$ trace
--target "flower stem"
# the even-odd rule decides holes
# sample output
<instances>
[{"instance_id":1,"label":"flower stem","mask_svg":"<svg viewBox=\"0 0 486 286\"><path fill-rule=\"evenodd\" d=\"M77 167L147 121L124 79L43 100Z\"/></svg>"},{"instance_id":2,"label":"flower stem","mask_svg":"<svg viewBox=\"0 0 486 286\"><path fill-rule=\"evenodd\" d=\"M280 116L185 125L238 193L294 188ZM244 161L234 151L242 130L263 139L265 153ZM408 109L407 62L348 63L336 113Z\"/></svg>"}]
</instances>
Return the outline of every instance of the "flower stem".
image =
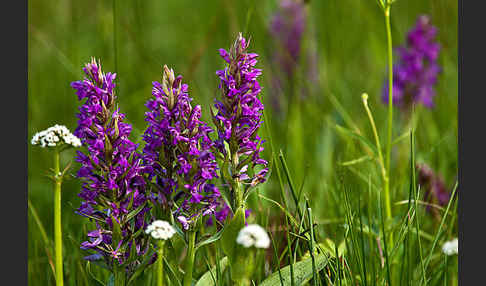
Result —
<instances>
[{"instance_id":1,"label":"flower stem","mask_svg":"<svg viewBox=\"0 0 486 286\"><path fill-rule=\"evenodd\" d=\"M62 178L60 174L60 154L57 149L54 154L54 171L55 173L54 178L55 182L54 195L54 227L55 249L55 258L56 286L63 286L63 269L62 246L62 240L61 217L61 188Z\"/></svg>"},{"instance_id":2,"label":"flower stem","mask_svg":"<svg viewBox=\"0 0 486 286\"><path fill-rule=\"evenodd\" d=\"M235 180L234 185L236 200L236 207L234 211L237 212L235 211L239 208L241 208L243 213L245 213L245 204L243 196L243 190L240 183L236 181Z\"/></svg>"},{"instance_id":3,"label":"flower stem","mask_svg":"<svg viewBox=\"0 0 486 286\"><path fill-rule=\"evenodd\" d=\"M365 92L362 96L362 98L363 104L368 116L371 125L375 140L376 147L378 151L378 162L380 163L381 171L382 176L384 184L386 185L386 181L388 180L385 165L382 154L380 141L376 126L370 109L368 105L368 96Z\"/></svg>"},{"instance_id":4,"label":"flower stem","mask_svg":"<svg viewBox=\"0 0 486 286\"><path fill-rule=\"evenodd\" d=\"M391 4L387 4L385 11L385 19L387 39L388 65L388 90L389 94L388 101L388 129L386 151L386 166L387 174L385 182L385 200L386 216L388 220L392 218L391 204L390 193L390 163L392 143L393 112L393 62L392 43L392 39L390 21L390 12ZM390 236L390 242L393 246L393 234L391 231Z\"/></svg>"},{"instance_id":5,"label":"flower stem","mask_svg":"<svg viewBox=\"0 0 486 286\"><path fill-rule=\"evenodd\" d=\"M188 249L185 264L184 270L185 272L183 280L183 286L191 286L192 280L193 267L195 255L195 243L196 231L194 230L189 230L188 235Z\"/></svg>"},{"instance_id":6,"label":"flower stem","mask_svg":"<svg viewBox=\"0 0 486 286\"><path fill-rule=\"evenodd\" d=\"M158 251L157 268L156 266L157 272L157 286L161 286L164 285L163 272L163 260L164 240L158 240L157 243L158 247Z\"/></svg>"},{"instance_id":7,"label":"flower stem","mask_svg":"<svg viewBox=\"0 0 486 286\"><path fill-rule=\"evenodd\" d=\"M124 267L120 267L117 260L115 259L114 258L113 265L114 263L113 267L114 273L113 272L114 278L114 285L118 286L122 286L126 285L125 275L125 271Z\"/></svg>"}]
</instances>

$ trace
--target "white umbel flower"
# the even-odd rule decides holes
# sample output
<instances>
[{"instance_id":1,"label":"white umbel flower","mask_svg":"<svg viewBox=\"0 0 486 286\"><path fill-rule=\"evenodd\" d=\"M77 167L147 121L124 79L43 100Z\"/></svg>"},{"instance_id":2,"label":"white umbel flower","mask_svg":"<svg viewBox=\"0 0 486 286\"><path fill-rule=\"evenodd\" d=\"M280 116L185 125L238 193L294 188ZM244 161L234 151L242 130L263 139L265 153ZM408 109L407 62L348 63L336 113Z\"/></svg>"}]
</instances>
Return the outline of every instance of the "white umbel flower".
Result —
<instances>
[{"instance_id":1,"label":"white umbel flower","mask_svg":"<svg viewBox=\"0 0 486 286\"><path fill-rule=\"evenodd\" d=\"M447 255L450 256L456 254L458 254L458 240L459 239L455 238L453 240L445 242L442 248L442 252Z\"/></svg>"},{"instance_id":2,"label":"white umbel flower","mask_svg":"<svg viewBox=\"0 0 486 286\"><path fill-rule=\"evenodd\" d=\"M45 130L39 132L34 135L31 141L31 145L37 145L41 147L55 147L64 144L70 145L74 147L80 147L81 143L80 139L72 134L66 126L57 124Z\"/></svg>"},{"instance_id":3,"label":"white umbel flower","mask_svg":"<svg viewBox=\"0 0 486 286\"><path fill-rule=\"evenodd\" d=\"M146 234L150 234L154 239L160 239L165 240L169 239L174 235L176 231L175 230L169 222L161 220L155 220L153 223L148 226L146 230L145 229Z\"/></svg>"},{"instance_id":4,"label":"white umbel flower","mask_svg":"<svg viewBox=\"0 0 486 286\"><path fill-rule=\"evenodd\" d=\"M237 237L236 242L246 248L252 247L253 246L257 248L268 248L270 245L270 240L268 235L266 231L260 226L256 224L251 224L241 229Z\"/></svg>"}]
</instances>

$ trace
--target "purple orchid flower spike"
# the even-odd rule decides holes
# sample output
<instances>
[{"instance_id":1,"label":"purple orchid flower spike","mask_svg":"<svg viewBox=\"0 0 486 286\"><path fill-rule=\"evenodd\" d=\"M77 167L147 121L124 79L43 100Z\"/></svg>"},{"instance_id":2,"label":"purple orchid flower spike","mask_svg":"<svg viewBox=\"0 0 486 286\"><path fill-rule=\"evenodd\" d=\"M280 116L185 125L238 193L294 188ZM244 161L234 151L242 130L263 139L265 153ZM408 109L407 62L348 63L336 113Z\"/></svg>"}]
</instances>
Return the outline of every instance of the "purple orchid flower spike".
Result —
<instances>
[{"instance_id":1,"label":"purple orchid flower spike","mask_svg":"<svg viewBox=\"0 0 486 286\"><path fill-rule=\"evenodd\" d=\"M216 72L220 80L219 88L221 92L221 97L215 101L216 114L213 113L213 121L218 130L218 138L215 142L215 146L222 155L225 167L222 168L222 173L227 184L231 185L232 197L231 207L235 210L240 207L244 207L244 197L253 181L253 187L260 183L265 181L265 175L268 171L267 166L267 161L260 157L263 147L264 140L258 136L257 132L262 123L262 119L264 106L259 98L261 87L256 78L261 75L261 69L256 68L258 54L246 52L250 43L240 34L229 51L220 48L219 53L227 65L224 69ZM263 168L257 172L256 168Z\"/></svg>"},{"instance_id":2,"label":"purple orchid flower spike","mask_svg":"<svg viewBox=\"0 0 486 286\"><path fill-rule=\"evenodd\" d=\"M437 28L430 24L430 18L424 14L418 17L416 24L408 33L405 45L398 47L397 52L399 56L398 62L393 68L393 103L398 106L405 107L411 104L420 103L429 108L435 107L433 99L435 95L434 87L441 69L437 62L441 45L434 41L437 34ZM383 102L388 103L388 84L385 83L383 91Z\"/></svg>"},{"instance_id":3,"label":"purple orchid flower spike","mask_svg":"<svg viewBox=\"0 0 486 286\"><path fill-rule=\"evenodd\" d=\"M125 116L116 108L115 85L115 74L102 72L100 64L93 60L83 68L86 75L85 80L73 82L71 86L75 89L79 100L85 100L78 113L78 125L74 133L86 148L85 152L78 151L77 160L82 165L76 176L83 182L81 191L78 195L84 200L76 212L96 223L96 229L87 234L88 240L80 244L82 249L94 251L95 254L87 256L86 260L103 259L109 268L113 269L123 267L126 275L130 276L141 262L146 251L139 249L147 249L148 241L146 237L138 234L146 225L149 207L146 206L145 185L140 154L136 152L137 145L128 139L131 131L131 125L124 123ZM138 258L128 261L133 247L137 249Z\"/></svg>"},{"instance_id":4,"label":"purple orchid flower spike","mask_svg":"<svg viewBox=\"0 0 486 286\"><path fill-rule=\"evenodd\" d=\"M146 170L150 179L154 179L157 187L155 191L156 200L170 205L164 208L171 211L173 206L178 206L173 214L186 231L196 223L199 218L212 213L220 195L218 188L210 182L213 178L217 178L217 166L214 155L211 150L213 143L208 135L212 130L205 122L201 121L201 107L197 105L192 107L191 103L192 99L188 94L188 85L182 83L182 76L175 76L173 70L164 65L164 73L162 83L153 82L152 98L145 103L149 110L145 115L148 126L142 138L146 143L143 151Z\"/></svg>"}]
</instances>

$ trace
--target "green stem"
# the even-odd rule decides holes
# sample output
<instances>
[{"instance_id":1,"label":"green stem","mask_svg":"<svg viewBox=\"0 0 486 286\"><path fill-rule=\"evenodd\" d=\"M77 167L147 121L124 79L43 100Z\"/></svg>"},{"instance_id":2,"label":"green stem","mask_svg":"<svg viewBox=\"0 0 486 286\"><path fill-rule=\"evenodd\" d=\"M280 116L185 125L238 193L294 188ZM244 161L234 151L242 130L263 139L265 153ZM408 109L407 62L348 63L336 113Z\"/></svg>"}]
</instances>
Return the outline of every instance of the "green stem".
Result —
<instances>
[{"instance_id":1,"label":"green stem","mask_svg":"<svg viewBox=\"0 0 486 286\"><path fill-rule=\"evenodd\" d=\"M234 200L234 208L233 210L236 214L236 211L240 208L242 208L243 212L245 211L244 190L238 179L232 178L230 182L231 186L233 190ZM231 175L233 175L237 173L237 168L239 164L239 156L237 151L239 147L238 146L234 141L230 142L231 162L230 161L231 167Z\"/></svg>"},{"instance_id":2,"label":"green stem","mask_svg":"<svg viewBox=\"0 0 486 286\"><path fill-rule=\"evenodd\" d=\"M393 62L392 43L392 39L390 21L390 12L391 4L387 4L385 11L385 19L387 38L388 65L388 89L389 93L388 104L388 129L386 151L386 164L387 176L385 182L385 204L387 220L392 218L391 204L390 193L390 163L392 143L393 110ZM393 234L394 233L390 232L390 242L393 246Z\"/></svg>"},{"instance_id":3,"label":"green stem","mask_svg":"<svg viewBox=\"0 0 486 286\"><path fill-rule=\"evenodd\" d=\"M113 265L114 273L114 285L118 286L122 286L126 285L126 279L125 271L124 267L120 267L117 260L115 260L113 261L114 267Z\"/></svg>"},{"instance_id":4,"label":"green stem","mask_svg":"<svg viewBox=\"0 0 486 286\"><path fill-rule=\"evenodd\" d=\"M184 270L185 272L183 280L183 286L191 286L192 280L193 267L195 255L195 243L196 231L194 230L189 230L188 235L188 248L187 253Z\"/></svg>"},{"instance_id":5,"label":"green stem","mask_svg":"<svg viewBox=\"0 0 486 286\"><path fill-rule=\"evenodd\" d=\"M61 188L62 178L60 172L60 154L57 149L54 154L54 178L55 182L54 195L54 227L55 249L55 258L56 280L56 286L63 286L63 269L62 246L62 240L61 217Z\"/></svg>"},{"instance_id":6,"label":"green stem","mask_svg":"<svg viewBox=\"0 0 486 286\"><path fill-rule=\"evenodd\" d=\"M163 272L163 260L164 240L158 240L157 244L158 246L158 250L157 269L157 286L161 286L164 285Z\"/></svg>"},{"instance_id":7,"label":"green stem","mask_svg":"<svg viewBox=\"0 0 486 286\"><path fill-rule=\"evenodd\" d=\"M236 207L234 211L237 212L235 211L239 208L241 208L244 214L245 211L245 204L243 196L244 195L243 192L241 185L239 182L235 182L234 185L235 192L236 198Z\"/></svg>"},{"instance_id":8,"label":"green stem","mask_svg":"<svg viewBox=\"0 0 486 286\"><path fill-rule=\"evenodd\" d=\"M383 181L386 186L386 181L388 180L385 165L382 154L380 141L376 126L370 109L369 108L367 98L368 100L368 95L365 93L362 94L362 99L364 107L366 111L371 125L375 140L375 142L378 152L378 160L380 164Z\"/></svg>"}]
</instances>

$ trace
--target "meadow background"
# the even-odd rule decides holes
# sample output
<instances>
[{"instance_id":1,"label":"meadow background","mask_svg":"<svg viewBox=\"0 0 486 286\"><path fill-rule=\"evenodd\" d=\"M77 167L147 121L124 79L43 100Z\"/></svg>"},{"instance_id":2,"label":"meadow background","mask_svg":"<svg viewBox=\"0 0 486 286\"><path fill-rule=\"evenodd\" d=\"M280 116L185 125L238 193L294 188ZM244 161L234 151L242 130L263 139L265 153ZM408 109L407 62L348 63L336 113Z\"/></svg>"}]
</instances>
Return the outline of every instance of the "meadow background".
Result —
<instances>
[{"instance_id":1,"label":"meadow background","mask_svg":"<svg viewBox=\"0 0 486 286\"><path fill-rule=\"evenodd\" d=\"M203 117L210 122L208 109L217 93L218 79L214 72L224 66L218 54L218 48L229 48L239 31L251 39L250 50L260 54L258 67L264 69L261 79L268 129L261 127L259 135L267 139L264 157L276 165L280 149L285 157L293 183L307 199L315 217L317 235L323 242L327 237L338 244L343 240L346 219L345 192L347 192L354 213L371 214L362 222L379 231L377 204L381 180L376 164L368 160L347 167L341 163L365 156L360 141L341 132L336 125L351 129L358 128L364 136L374 143L369 122L360 96L365 91L383 143L385 138L387 109L381 100L383 83L386 77L386 40L383 14L374 0L308 0L305 32L303 37L301 58L293 90L285 89L278 95L281 99L280 109L273 107L271 81L278 69L270 60L276 45L269 33L269 22L278 5L276 0L255 0L159 1L155 0L109 1L90 0L80 1L29 0L28 15L28 137L57 123L74 130L79 103L69 83L84 77L81 67L93 57L100 59L104 70L117 72L118 100L120 108L134 128L131 138L138 143L146 126L144 121L145 103L151 96L152 81L161 80L163 64L167 65L183 76L195 101L203 106ZM392 7L391 22L394 47L403 43L406 34L420 14L427 14L438 29L437 41L441 44L439 63L442 69L436 88L435 109L417 106L415 121L395 109L393 138L403 138L393 148L391 178L393 211L398 221L407 210L407 204L394 204L408 199L410 186L410 140L407 136L410 126L415 126L415 161L426 163L443 178L450 191L457 180L457 104L458 99L457 14L457 0L397 0ZM31 206L28 221L28 279L30 285L53 285L54 279L45 248L52 239L52 184L45 175L53 163L51 154L45 150L28 145L28 195ZM87 220L73 213L79 205L80 181L73 177L64 182L62 197L63 216L65 281L66 285L91 285L79 243L85 240ZM281 248L285 248L285 217L278 207L254 193L250 198L249 206L253 211L252 220L266 226ZM421 248L428 254L441 221L419 206ZM278 202L288 201L293 214L295 210L286 181L282 192L277 174L272 170L268 181L259 188L259 193ZM454 204L451 218L446 220L446 230L438 239L430 265L443 265L439 250L443 242L457 236ZM450 262L449 281L440 277L430 283L454 285L458 267ZM74 175L80 166L73 160L74 150L62 153L61 166L73 162L70 172ZM313 63L318 72L316 80L307 76L306 71ZM106 273L92 267L93 275L106 278ZM416 265L421 258L415 248L412 255ZM434 277L439 268L429 267L427 274ZM196 277L208 269L204 264L196 271ZM313 60L305 61L314 50L317 56ZM379 255L369 261L378 265ZM400 272L398 260L393 270ZM355 258L348 252L350 264ZM277 262L269 267L275 271ZM406 278L395 278L402 283Z\"/></svg>"}]
</instances>

